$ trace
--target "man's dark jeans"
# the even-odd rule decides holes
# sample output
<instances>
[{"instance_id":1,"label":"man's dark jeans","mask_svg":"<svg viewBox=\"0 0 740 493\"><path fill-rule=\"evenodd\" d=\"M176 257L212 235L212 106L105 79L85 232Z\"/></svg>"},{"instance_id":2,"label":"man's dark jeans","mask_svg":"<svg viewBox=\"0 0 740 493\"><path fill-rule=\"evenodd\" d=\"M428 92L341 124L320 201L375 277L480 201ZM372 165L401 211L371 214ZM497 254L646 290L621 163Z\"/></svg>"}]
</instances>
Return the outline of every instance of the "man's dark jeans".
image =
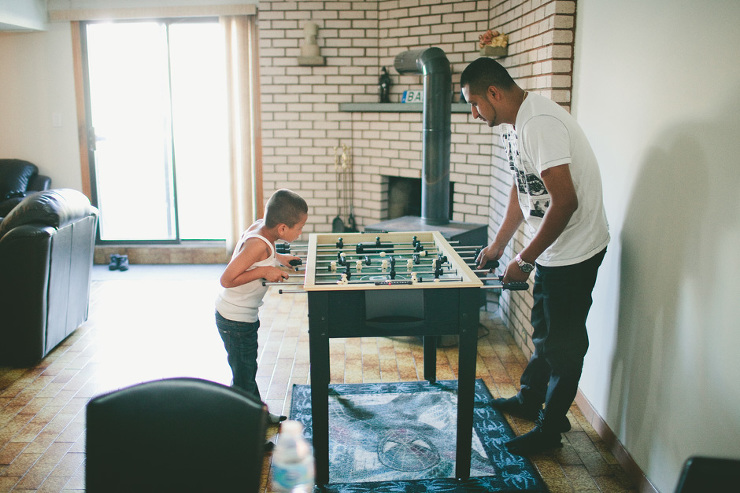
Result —
<instances>
[{"instance_id":1,"label":"man's dark jeans","mask_svg":"<svg viewBox=\"0 0 740 493\"><path fill-rule=\"evenodd\" d=\"M546 267L537 265L533 294L534 300L531 317L531 322L534 330L532 336L535 350L521 378L520 400L527 405L538 406L545 402L544 428L549 423L556 423L566 414L576 395L583 366L583 361L589 345L586 321L592 302L592 293L600 266L606 253L606 249L591 258L578 264L559 267Z\"/></svg>"}]
</instances>

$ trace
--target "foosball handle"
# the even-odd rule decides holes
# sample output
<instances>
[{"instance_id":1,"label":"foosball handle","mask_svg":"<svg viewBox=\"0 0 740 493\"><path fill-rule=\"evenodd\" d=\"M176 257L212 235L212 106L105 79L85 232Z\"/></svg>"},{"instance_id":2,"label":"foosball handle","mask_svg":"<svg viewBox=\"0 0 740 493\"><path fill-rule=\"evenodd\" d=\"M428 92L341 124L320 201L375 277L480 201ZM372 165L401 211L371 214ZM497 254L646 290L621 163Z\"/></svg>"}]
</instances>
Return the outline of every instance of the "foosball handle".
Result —
<instances>
[{"instance_id":1,"label":"foosball handle","mask_svg":"<svg viewBox=\"0 0 740 493\"><path fill-rule=\"evenodd\" d=\"M487 271L491 272L495 269L500 265L498 260L490 260L483 266L483 270L487 270ZM474 259L478 259L478 256L482 250L482 248L476 248L473 255L474 255Z\"/></svg>"},{"instance_id":2,"label":"foosball handle","mask_svg":"<svg viewBox=\"0 0 740 493\"><path fill-rule=\"evenodd\" d=\"M530 285L526 282L512 282L510 283L506 283L502 285L503 289L506 289L514 291L524 290L528 290L529 286Z\"/></svg>"},{"instance_id":3,"label":"foosball handle","mask_svg":"<svg viewBox=\"0 0 740 493\"><path fill-rule=\"evenodd\" d=\"M290 265L295 267L301 265L302 265L302 259L298 258L297 259L293 259L289 261L289 263Z\"/></svg>"}]
</instances>

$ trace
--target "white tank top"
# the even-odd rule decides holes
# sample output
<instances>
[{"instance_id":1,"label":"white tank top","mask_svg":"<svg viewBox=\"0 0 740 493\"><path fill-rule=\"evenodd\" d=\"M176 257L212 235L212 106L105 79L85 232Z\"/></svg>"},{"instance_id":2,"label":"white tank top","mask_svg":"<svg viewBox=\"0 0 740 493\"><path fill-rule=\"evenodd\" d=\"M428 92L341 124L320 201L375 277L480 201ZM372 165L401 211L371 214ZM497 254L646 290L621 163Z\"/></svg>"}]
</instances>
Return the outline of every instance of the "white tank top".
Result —
<instances>
[{"instance_id":1,"label":"white tank top","mask_svg":"<svg viewBox=\"0 0 740 493\"><path fill-rule=\"evenodd\" d=\"M253 323L258 321L258 309L263 303L263 297L269 287L262 285L264 279L257 279L239 286L231 288L222 287L216 300L216 309L220 315L229 320L243 322ZM250 238L258 238L265 242L270 248L270 256L263 260L254 263L248 270L264 266L278 266L274 247L271 242L259 234L252 232L244 232L234 250L232 259L236 257L241 251L245 242Z\"/></svg>"}]
</instances>

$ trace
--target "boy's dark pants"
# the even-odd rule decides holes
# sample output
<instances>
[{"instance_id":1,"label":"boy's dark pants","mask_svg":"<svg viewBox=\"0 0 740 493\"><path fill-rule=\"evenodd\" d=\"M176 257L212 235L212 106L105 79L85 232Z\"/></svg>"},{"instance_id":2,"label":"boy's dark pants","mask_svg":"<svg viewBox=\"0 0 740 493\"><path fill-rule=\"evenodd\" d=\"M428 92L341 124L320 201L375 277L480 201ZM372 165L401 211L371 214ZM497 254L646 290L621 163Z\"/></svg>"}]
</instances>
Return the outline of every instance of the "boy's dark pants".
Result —
<instances>
[{"instance_id":1,"label":"boy's dark pants","mask_svg":"<svg viewBox=\"0 0 740 493\"><path fill-rule=\"evenodd\" d=\"M532 336L535 350L520 380L520 399L526 405L538 406L545 402L545 412L542 427L547 429L549 423L558 423L567 412L575 398L583 366L583 360L589 345L586 323L587 316L592 303L592 293L595 283L598 269L605 255L606 249L591 258L578 264L559 267L546 267L537 265L533 294L534 300L531 316L531 322L534 330Z\"/></svg>"},{"instance_id":2,"label":"boy's dark pants","mask_svg":"<svg viewBox=\"0 0 740 493\"><path fill-rule=\"evenodd\" d=\"M232 386L237 387L253 395L261 402L260 393L256 381L258 350L258 330L260 325L259 321L253 323L234 321L225 318L216 312L216 324L227 352L228 362L232 370L233 379Z\"/></svg>"}]
</instances>

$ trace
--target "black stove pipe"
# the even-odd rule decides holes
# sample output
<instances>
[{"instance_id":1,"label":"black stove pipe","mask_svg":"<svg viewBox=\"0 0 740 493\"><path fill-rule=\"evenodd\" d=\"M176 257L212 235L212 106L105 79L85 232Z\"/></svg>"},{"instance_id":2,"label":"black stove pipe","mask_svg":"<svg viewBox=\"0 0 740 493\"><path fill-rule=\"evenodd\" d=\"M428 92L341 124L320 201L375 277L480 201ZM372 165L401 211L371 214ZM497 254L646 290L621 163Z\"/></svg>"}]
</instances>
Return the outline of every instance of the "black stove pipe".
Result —
<instances>
[{"instance_id":1,"label":"black stove pipe","mask_svg":"<svg viewBox=\"0 0 740 493\"><path fill-rule=\"evenodd\" d=\"M450 63L442 49L433 47L424 49L407 51L395 56L394 68L401 74L423 74L424 93L423 108L423 135L421 213L423 223L431 225L444 225L449 223L450 166L451 118L451 106L452 92Z\"/></svg>"}]
</instances>

